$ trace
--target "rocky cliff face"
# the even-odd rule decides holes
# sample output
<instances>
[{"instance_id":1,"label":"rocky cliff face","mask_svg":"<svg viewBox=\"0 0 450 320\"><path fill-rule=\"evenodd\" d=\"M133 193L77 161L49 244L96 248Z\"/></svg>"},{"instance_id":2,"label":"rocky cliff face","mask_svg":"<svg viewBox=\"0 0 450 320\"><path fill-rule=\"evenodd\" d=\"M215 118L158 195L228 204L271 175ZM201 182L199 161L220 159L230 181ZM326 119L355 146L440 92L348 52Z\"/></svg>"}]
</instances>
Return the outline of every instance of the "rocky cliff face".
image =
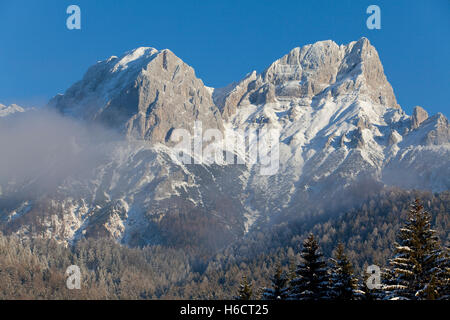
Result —
<instances>
[{"instance_id":1,"label":"rocky cliff face","mask_svg":"<svg viewBox=\"0 0 450 320\"><path fill-rule=\"evenodd\" d=\"M119 144L105 155L106 160L81 177L69 177L54 191L33 199L18 200L11 188L0 202L0 217L4 230L26 236L43 235L65 241L76 241L83 237L107 237L131 245L198 240L219 246L238 238L259 224L284 215L299 215L304 210L324 211L338 203L344 206L359 200L375 186L384 184L437 191L450 189L450 125L443 114L430 116L419 106L410 117L398 105L375 48L364 38L346 45L338 45L332 41L323 41L295 49L273 63L263 73L251 72L242 80L220 89L208 89L195 75L194 70L168 50L159 51L152 48L139 48L119 58L112 57L91 67L82 80L49 103L64 114L91 121L99 121L128 134L155 143L151 144L130 140L125 145ZM167 141L173 128L185 128L191 131L195 120L202 120L203 127L239 131L270 128L280 130L279 169L274 175L262 176L256 162L237 165L205 164L187 165L174 160L172 147ZM239 150L225 149L238 154Z\"/></svg>"}]
</instances>

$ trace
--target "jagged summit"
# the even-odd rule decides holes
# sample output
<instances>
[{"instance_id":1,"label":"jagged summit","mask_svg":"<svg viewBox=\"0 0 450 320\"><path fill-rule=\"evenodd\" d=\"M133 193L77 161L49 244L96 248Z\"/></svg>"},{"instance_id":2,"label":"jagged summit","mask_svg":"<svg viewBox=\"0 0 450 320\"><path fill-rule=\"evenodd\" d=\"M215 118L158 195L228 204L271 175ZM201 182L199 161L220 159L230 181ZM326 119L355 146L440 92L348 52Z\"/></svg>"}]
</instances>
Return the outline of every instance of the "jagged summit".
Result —
<instances>
[{"instance_id":1,"label":"jagged summit","mask_svg":"<svg viewBox=\"0 0 450 320\"><path fill-rule=\"evenodd\" d=\"M23 108L15 104L11 104L10 106L6 106L2 104L0 104L0 117L5 117L12 114L17 113L21 113L25 111Z\"/></svg>"},{"instance_id":2,"label":"jagged summit","mask_svg":"<svg viewBox=\"0 0 450 320\"><path fill-rule=\"evenodd\" d=\"M222 92L216 102L222 109L226 117L234 113L236 108L240 105L269 103L286 100L305 100L305 104L310 104L313 99L319 99L325 96L335 97L344 95L357 94L374 103L393 108L399 108L393 90L386 77L376 49L372 46L366 37L359 40L340 46L331 40L321 41L292 49L289 53L274 62L264 71L260 74L251 74L233 86L228 87L228 92Z\"/></svg>"},{"instance_id":3,"label":"jagged summit","mask_svg":"<svg viewBox=\"0 0 450 320\"><path fill-rule=\"evenodd\" d=\"M110 126L124 130L128 134L154 142L164 142L169 131L174 128L184 128L190 130L195 120L203 121L205 127L222 129L222 122L220 113L212 101L211 93L195 75L194 69L186 64L168 49L159 51L153 48L141 47L127 53L119 58L114 56L89 68L82 80L78 82L68 89L64 95L55 96L48 104L66 114L85 119L100 121Z\"/></svg>"}]
</instances>

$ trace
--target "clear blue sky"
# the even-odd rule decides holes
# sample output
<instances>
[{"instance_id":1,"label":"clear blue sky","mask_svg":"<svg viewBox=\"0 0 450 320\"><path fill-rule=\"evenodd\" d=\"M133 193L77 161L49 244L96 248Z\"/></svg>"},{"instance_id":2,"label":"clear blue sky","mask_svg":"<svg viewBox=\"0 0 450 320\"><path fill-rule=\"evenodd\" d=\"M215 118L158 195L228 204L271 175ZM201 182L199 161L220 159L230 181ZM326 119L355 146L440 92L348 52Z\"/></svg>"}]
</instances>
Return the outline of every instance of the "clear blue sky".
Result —
<instances>
[{"instance_id":1,"label":"clear blue sky","mask_svg":"<svg viewBox=\"0 0 450 320\"><path fill-rule=\"evenodd\" d=\"M150 46L160 49L168 48L193 67L207 86L220 87L239 79L252 70L262 71L272 62L293 48L320 40L332 39L339 44L366 37L377 47L388 78L403 109L410 114L413 106L422 105L431 113L442 112L449 117L450 41L450 0L420 1L378 1L350 0L331 1L267 0L149 1L138 0L118 1L65 0L44 1L0 0L0 104L18 103L25 106L42 105L51 97L66 90L71 84L80 79L89 66L112 55L119 55L138 46ZM82 30L68 30L66 26L66 9L72 3L81 7ZM372 3L381 7L381 30L368 30L366 26L366 9Z\"/></svg>"}]
</instances>

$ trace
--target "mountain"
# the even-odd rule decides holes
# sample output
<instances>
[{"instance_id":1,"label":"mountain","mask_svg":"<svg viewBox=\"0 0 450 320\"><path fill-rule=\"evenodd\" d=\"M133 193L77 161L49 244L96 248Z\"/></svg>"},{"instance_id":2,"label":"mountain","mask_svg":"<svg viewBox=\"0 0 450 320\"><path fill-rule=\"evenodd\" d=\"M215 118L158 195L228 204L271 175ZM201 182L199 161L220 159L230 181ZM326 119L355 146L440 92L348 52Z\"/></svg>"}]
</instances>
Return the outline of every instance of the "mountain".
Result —
<instances>
[{"instance_id":1,"label":"mountain","mask_svg":"<svg viewBox=\"0 0 450 320\"><path fill-rule=\"evenodd\" d=\"M412 117L407 116L397 103L392 88L386 78L376 50L367 39L363 38L358 41L339 46L331 41L324 41L294 49L260 74L253 72L241 81L226 90L221 90L215 95L216 101L234 128L242 128L270 126L280 130L280 169L275 176L263 177L253 176L251 190L257 190L255 196L271 211L279 211L286 204L290 206L310 200L316 204L323 202L324 196L331 198L361 180L373 179L404 187L438 190L448 190L449 180L444 173L449 173L448 158L449 127L447 119L440 113L428 119L422 108L416 108ZM399 178L407 175L422 177L410 182ZM391 174L395 166L396 176ZM407 167L403 162L409 158Z\"/></svg>"},{"instance_id":2,"label":"mountain","mask_svg":"<svg viewBox=\"0 0 450 320\"><path fill-rule=\"evenodd\" d=\"M208 88L196 77L193 69L168 50L159 51L152 48L138 48L119 57L112 57L89 68L82 80L51 100L48 106L64 115L89 123L99 123L126 136L128 140L98 147L103 157L90 168L58 180L52 189L41 190L38 178L19 184L4 183L0 200L0 218L3 231L27 237L41 236L54 238L63 242L74 242L85 237L106 237L131 246L157 243L186 247L206 247L212 250L224 246L271 221L315 213L332 212L353 204L384 185L437 191L448 190L450 185L450 125L443 114L430 116L422 107L416 107L412 116L408 116L397 103L393 90L386 77L377 52L366 38L339 46L334 41L324 41L294 49L273 63L261 73L251 72L243 79L224 88ZM261 175L261 163L248 162L240 164L203 163L189 164L178 160L171 137L175 129L184 129L193 134L195 121L201 121L203 129L216 129L225 136L223 145L216 141L210 144L243 160L248 156L239 145L233 145L227 133L271 129L279 131L279 161L275 174ZM73 162L83 162L74 156Z\"/></svg>"},{"instance_id":3,"label":"mountain","mask_svg":"<svg viewBox=\"0 0 450 320\"><path fill-rule=\"evenodd\" d=\"M23 108L15 104L11 104L10 106L6 106L2 104L0 104L0 118L3 117L4 117L17 113L21 113L25 111Z\"/></svg>"},{"instance_id":4,"label":"mountain","mask_svg":"<svg viewBox=\"0 0 450 320\"><path fill-rule=\"evenodd\" d=\"M114 56L91 67L86 73L83 79L75 84L63 95L59 95L50 101L49 105L55 107L63 113L87 120L96 120L115 128L119 128L129 134L154 142L166 142L169 130L176 128L192 129L194 121L201 121L205 127L222 129L222 120L219 110L214 104L210 93L201 80L196 77L194 70L175 55L169 49L159 51L153 48L141 47L125 54L119 58Z\"/></svg>"}]
</instances>

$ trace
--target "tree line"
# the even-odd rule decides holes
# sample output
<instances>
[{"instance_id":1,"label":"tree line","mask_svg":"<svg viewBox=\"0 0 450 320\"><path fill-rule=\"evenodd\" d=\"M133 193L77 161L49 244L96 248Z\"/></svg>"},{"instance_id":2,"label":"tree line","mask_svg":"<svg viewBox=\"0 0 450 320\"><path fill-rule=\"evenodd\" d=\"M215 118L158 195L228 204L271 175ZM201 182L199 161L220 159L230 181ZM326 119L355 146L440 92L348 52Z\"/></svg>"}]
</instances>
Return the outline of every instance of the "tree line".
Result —
<instances>
[{"instance_id":1,"label":"tree line","mask_svg":"<svg viewBox=\"0 0 450 320\"><path fill-rule=\"evenodd\" d=\"M285 271L279 262L275 267L270 281L272 286L261 288L254 293L252 284L244 276L235 299L242 300L258 299L269 300L421 300L450 299L450 273L449 248L441 246L437 233L431 226L431 214L425 210L420 200L416 199L410 208L407 219L403 226L399 229L394 247L394 255L383 270L377 266L370 266L367 271L376 271L365 275L362 279L356 276L353 267L346 254L344 245L340 242L334 251L333 257L327 262L320 250L318 242L312 233L305 239L300 253L301 261L296 267L290 266Z\"/></svg>"},{"instance_id":2,"label":"tree line","mask_svg":"<svg viewBox=\"0 0 450 320\"><path fill-rule=\"evenodd\" d=\"M264 288L273 289L273 280L277 274L280 284L287 276L287 281L280 288L289 288L292 280L301 276L295 273L302 261L303 242L311 232L320 249L325 265L327 280L327 291L332 279L332 271L335 265L331 258L342 263L345 259L337 257L339 250L345 255L353 270L353 282L357 284L356 293L366 292L364 285L369 275L364 273L369 265L378 265L381 269L381 282L386 288L371 289L366 296L375 299L396 298L395 288L409 282L394 273L395 267L389 262L401 253L395 248L400 246L399 235L410 214L410 205L417 196L422 200L425 211L432 212L431 223L434 233L441 241L438 251L446 253L445 259L441 256L435 260L448 265L448 248L450 244L450 191L436 193L386 188L379 193L370 195L362 204L341 212L326 212L316 217L296 215L297 220L280 219L280 223L273 223L268 227L257 226L244 237L211 254L200 253L175 246L151 245L143 247L128 247L107 239L83 239L72 245L66 245L50 239L34 238L20 238L12 234L0 234L0 299L230 299L238 294L239 285L244 283L242 276L246 276L247 287L252 288L251 299L262 299ZM67 290L65 269L71 265L80 266L82 277L81 290ZM442 286L436 274L424 292L433 292L432 288L437 287L436 299L443 299ZM396 275L403 283L391 281ZM345 262L343 270L349 269Z\"/></svg>"}]
</instances>

